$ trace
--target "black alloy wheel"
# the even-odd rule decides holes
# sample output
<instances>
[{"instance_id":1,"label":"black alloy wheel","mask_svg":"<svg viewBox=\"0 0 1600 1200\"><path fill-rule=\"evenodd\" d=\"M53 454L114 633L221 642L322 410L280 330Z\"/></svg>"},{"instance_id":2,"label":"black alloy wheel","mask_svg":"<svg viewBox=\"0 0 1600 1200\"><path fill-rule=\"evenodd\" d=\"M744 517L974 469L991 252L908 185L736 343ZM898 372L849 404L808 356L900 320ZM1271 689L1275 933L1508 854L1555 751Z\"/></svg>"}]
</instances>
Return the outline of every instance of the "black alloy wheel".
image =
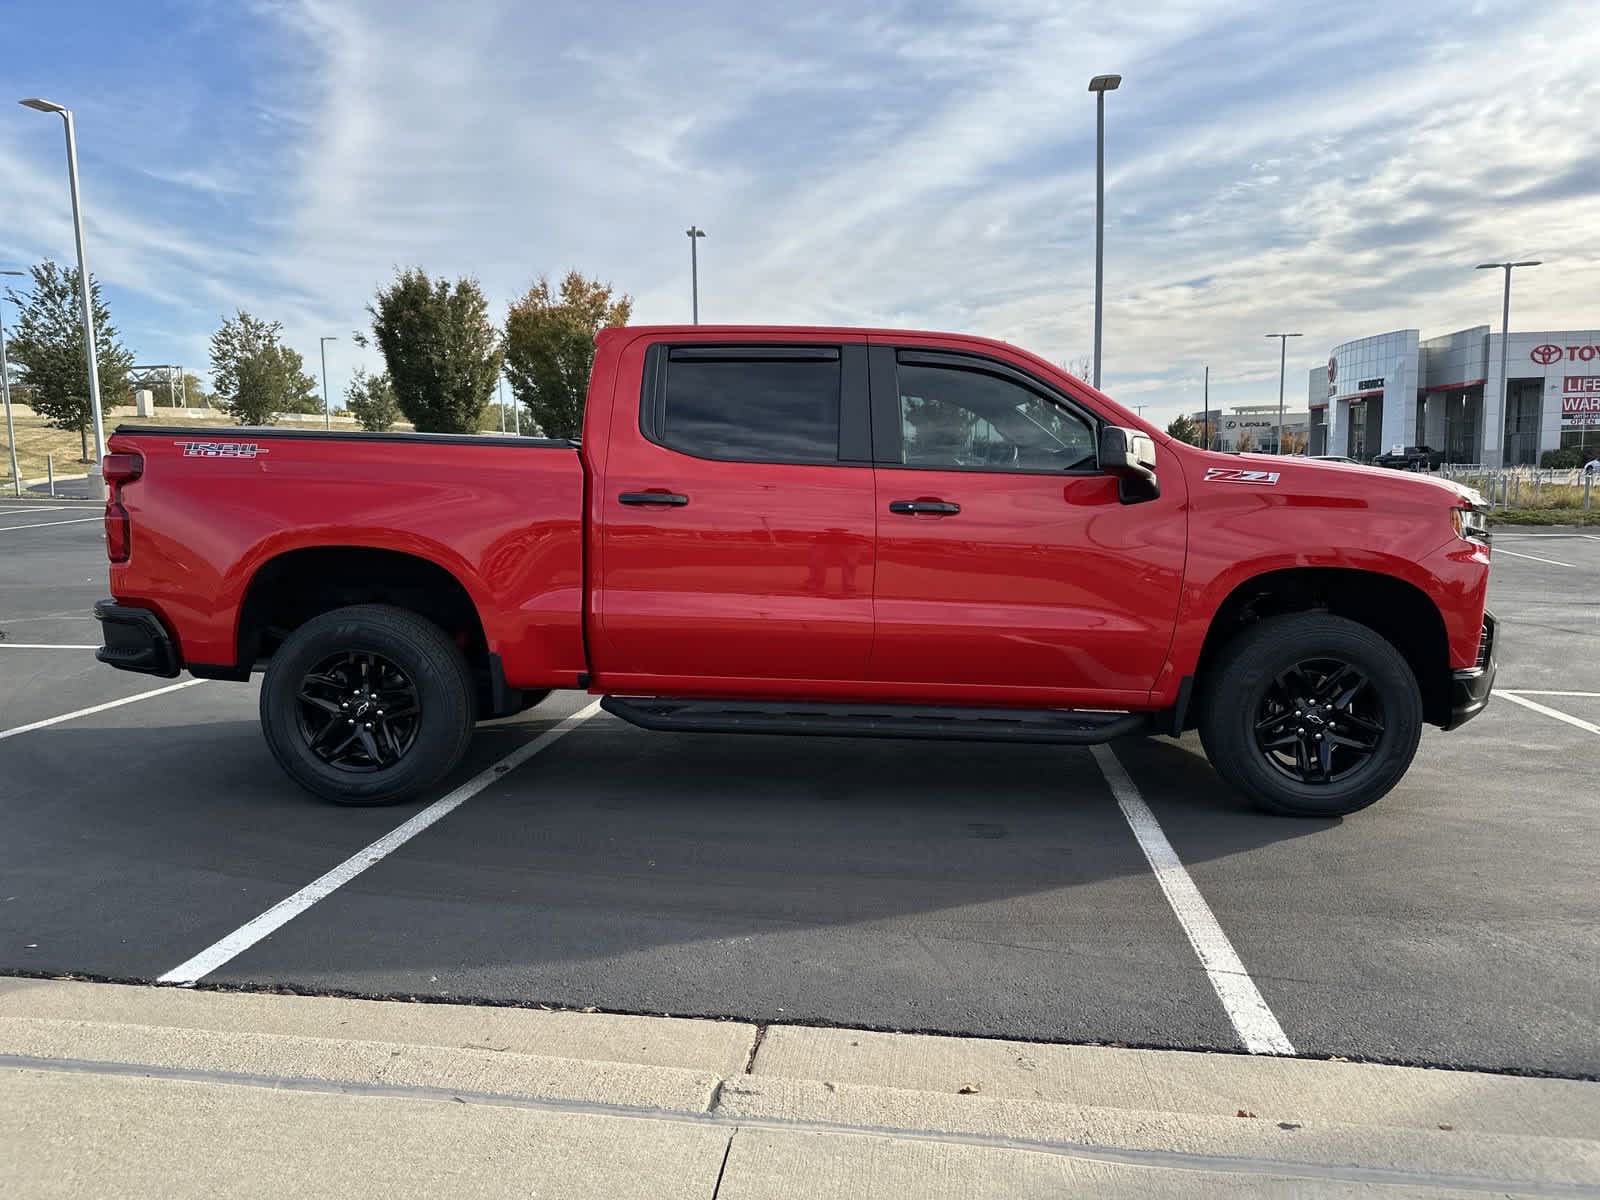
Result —
<instances>
[{"instance_id":1,"label":"black alloy wheel","mask_svg":"<svg viewBox=\"0 0 1600 1200\"><path fill-rule=\"evenodd\" d=\"M342 770L363 773L382 770L399 762L414 746L422 715L419 693L411 678L397 664L372 651L352 651L329 656L303 675L297 695L297 725L309 749L320 761Z\"/></svg>"},{"instance_id":2,"label":"black alloy wheel","mask_svg":"<svg viewBox=\"0 0 1600 1200\"><path fill-rule=\"evenodd\" d=\"M1202 745L1219 775L1269 813L1309 817L1339 817L1358 811L1388 793L1402 779L1416 752L1424 719L1421 689L1411 665L1396 645L1368 626L1327 612L1313 611L1268 616L1242 629L1218 649L1197 688L1197 722Z\"/></svg>"},{"instance_id":3,"label":"black alloy wheel","mask_svg":"<svg viewBox=\"0 0 1600 1200\"><path fill-rule=\"evenodd\" d=\"M345 805L390 804L425 795L442 782L465 755L476 719L476 679L463 651L447 631L416 613L388 605L355 605L319 614L292 631L270 659L259 697L263 733L275 759L296 782L318 796Z\"/></svg>"},{"instance_id":4,"label":"black alloy wheel","mask_svg":"<svg viewBox=\"0 0 1600 1200\"><path fill-rule=\"evenodd\" d=\"M1365 672L1348 662L1327 658L1305 659L1276 674L1263 696L1254 727L1256 745L1272 768L1303 784L1331 784L1347 778L1370 763L1382 740L1385 727L1382 698Z\"/></svg>"}]
</instances>

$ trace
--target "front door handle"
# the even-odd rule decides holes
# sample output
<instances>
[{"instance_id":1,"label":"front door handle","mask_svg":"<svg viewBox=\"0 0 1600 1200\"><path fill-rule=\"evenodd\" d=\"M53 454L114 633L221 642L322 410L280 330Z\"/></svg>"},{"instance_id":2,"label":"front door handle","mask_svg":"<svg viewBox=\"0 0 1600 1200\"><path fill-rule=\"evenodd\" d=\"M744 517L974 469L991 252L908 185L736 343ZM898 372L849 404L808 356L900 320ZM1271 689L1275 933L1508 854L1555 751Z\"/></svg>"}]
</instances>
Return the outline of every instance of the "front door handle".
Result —
<instances>
[{"instance_id":1,"label":"front door handle","mask_svg":"<svg viewBox=\"0 0 1600 1200\"><path fill-rule=\"evenodd\" d=\"M686 506L689 501L687 495L662 491L622 492L618 498L619 502L626 505L634 505L647 506L652 505L675 506Z\"/></svg>"},{"instance_id":2,"label":"front door handle","mask_svg":"<svg viewBox=\"0 0 1600 1200\"><path fill-rule=\"evenodd\" d=\"M889 507L890 513L915 515L920 514L949 515L957 514L961 511L960 504L933 499L919 499L917 500L898 500L890 502Z\"/></svg>"}]
</instances>

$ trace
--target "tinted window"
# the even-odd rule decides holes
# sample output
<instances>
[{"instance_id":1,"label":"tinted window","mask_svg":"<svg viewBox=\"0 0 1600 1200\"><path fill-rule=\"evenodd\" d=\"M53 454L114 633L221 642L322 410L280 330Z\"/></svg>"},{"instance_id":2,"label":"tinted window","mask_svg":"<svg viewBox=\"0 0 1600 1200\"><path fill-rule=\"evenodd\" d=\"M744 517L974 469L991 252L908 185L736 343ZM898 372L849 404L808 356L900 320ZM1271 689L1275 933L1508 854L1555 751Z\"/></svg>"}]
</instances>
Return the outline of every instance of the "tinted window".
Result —
<instances>
[{"instance_id":1,"label":"tinted window","mask_svg":"<svg viewBox=\"0 0 1600 1200\"><path fill-rule=\"evenodd\" d=\"M667 367L661 440L673 448L708 458L805 463L832 463L838 461L841 364L837 357L800 360L669 360Z\"/></svg>"},{"instance_id":2,"label":"tinted window","mask_svg":"<svg viewBox=\"0 0 1600 1200\"><path fill-rule=\"evenodd\" d=\"M1093 429L1085 419L1022 385L979 371L901 363L898 368L902 463L909 466L951 469L1048 471L1090 468L1097 462Z\"/></svg>"}]
</instances>

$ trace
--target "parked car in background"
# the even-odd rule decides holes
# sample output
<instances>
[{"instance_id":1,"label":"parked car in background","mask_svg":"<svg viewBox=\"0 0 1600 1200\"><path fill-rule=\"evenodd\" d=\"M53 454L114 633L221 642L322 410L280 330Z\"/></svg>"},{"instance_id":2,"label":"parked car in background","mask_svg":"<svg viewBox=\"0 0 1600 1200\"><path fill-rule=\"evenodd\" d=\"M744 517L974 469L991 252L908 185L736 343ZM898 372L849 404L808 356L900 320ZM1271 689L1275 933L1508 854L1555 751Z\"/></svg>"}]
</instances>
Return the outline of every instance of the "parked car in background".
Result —
<instances>
[{"instance_id":1,"label":"parked car in background","mask_svg":"<svg viewBox=\"0 0 1600 1200\"><path fill-rule=\"evenodd\" d=\"M1443 464L1444 454L1425 445L1400 447L1375 457L1372 461L1374 465L1391 468L1418 471L1438 469Z\"/></svg>"},{"instance_id":2,"label":"parked car in background","mask_svg":"<svg viewBox=\"0 0 1600 1200\"><path fill-rule=\"evenodd\" d=\"M1275 456L1208 452L1176 440L1048 361L987 338L886 330L685 326L608 328L599 333L580 440L258 429L121 427L105 460L111 599L99 605L105 663L131 671L244 681L265 670L259 708L268 744L289 775L315 794L350 805L400 801L437 786L462 758L476 721L519 712L558 687L596 692L615 717L661 731L918 737L1079 745L1194 729L1219 773L1269 811L1324 817L1356 811L1388 792L1409 767L1424 723L1454 729L1484 708L1494 679L1494 619L1484 608L1491 559L1484 509L1448 483Z\"/></svg>"}]
</instances>

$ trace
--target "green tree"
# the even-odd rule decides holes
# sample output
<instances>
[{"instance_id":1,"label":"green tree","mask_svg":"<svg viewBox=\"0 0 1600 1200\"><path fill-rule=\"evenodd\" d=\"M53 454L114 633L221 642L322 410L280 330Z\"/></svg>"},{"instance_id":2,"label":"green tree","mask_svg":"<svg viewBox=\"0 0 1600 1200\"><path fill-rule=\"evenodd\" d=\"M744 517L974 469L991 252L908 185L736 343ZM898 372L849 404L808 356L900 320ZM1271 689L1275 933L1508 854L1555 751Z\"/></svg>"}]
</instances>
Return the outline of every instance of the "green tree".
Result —
<instances>
[{"instance_id":1,"label":"green tree","mask_svg":"<svg viewBox=\"0 0 1600 1200\"><path fill-rule=\"evenodd\" d=\"M1198 445L1201 438L1201 430L1197 423L1187 414L1180 414L1170 422L1166 429L1167 434L1176 439L1192 445Z\"/></svg>"},{"instance_id":2,"label":"green tree","mask_svg":"<svg viewBox=\"0 0 1600 1200\"><path fill-rule=\"evenodd\" d=\"M8 289L8 297L21 307L15 329L8 343L9 360L24 371L32 405L54 428L79 431L82 461L89 461L88 432L94 421L89 401L87 361L82 325L78 272L47 260L31 268L32 290L19 295L15 289ZM122 346L101 295L99 282L90 274L90 286L96 336L96 354L102 414L129 399L128 375L134 356Z\"/></svg>"},{"instance_id":3,"label":"green tree","mask_svg":"<svg viewBox=\"0 0 1600 1200\"><path fill-rule=\"evenodd\" d=\"M183 377L184 381L183 397L188 408L215 407L217 402L215 397L204 388L198 376L192 372L185 372Z\"/></svg>"},{"instance_id":4,"label":"green tree","mask_svg":"<svg viewBox=\"0 0 1600 1200\"><path fill-rule=\"evenodd\" d=\"M264 321L240 309L233 318L226 319L211 339L211 361L216 403L241 424L269 425L283 412L321 412L316 380L304 370L301 354L281 343L281 323Z\"/></svg>"},{"instance_id":5,"label":"green tree","mask_svg":"<svg viewBox=\"0 0 1600 1200\"><path fill-rule=\"evenodd\" d=\"M477 430L500 369L502 354L497 330L488 318L487 303L476 280L464 276L452 284L446 279L431 280L420 268L398 272L392 285L380 289L368 311L373 321L374 337L384 357L397 405L419 432L469 433Z\"/></svg>"},{"instance_id":6,"label":"green tree","mask_svg":"<svg viewBox=\"0 0 1600 1200\"><path fill-rule=\"evenodd\" d=\"M346 392L346 408L355 418L362 429L371 432L383 432L391 429L401 414L389 376L385 371L369 377L364 369L358 368Z\"/></svg>"},{"instance_id":7,"label":"green tree","mask_svg":"<svg viewBox=\"0 0 1600 1200\"><path fill-rule=\"evenodd\" d=\"M558 295L545 277L540 277L522 297L510 304L506 324L506 372L517 400L529 413L535 426L547 437L576 437L581 430L583 406L594 355L594 336L601 328L625 325L631 314L632 299L627 295L614 298L612 286L570 270L560 282Z\"/></svg>"}]
</instances>

